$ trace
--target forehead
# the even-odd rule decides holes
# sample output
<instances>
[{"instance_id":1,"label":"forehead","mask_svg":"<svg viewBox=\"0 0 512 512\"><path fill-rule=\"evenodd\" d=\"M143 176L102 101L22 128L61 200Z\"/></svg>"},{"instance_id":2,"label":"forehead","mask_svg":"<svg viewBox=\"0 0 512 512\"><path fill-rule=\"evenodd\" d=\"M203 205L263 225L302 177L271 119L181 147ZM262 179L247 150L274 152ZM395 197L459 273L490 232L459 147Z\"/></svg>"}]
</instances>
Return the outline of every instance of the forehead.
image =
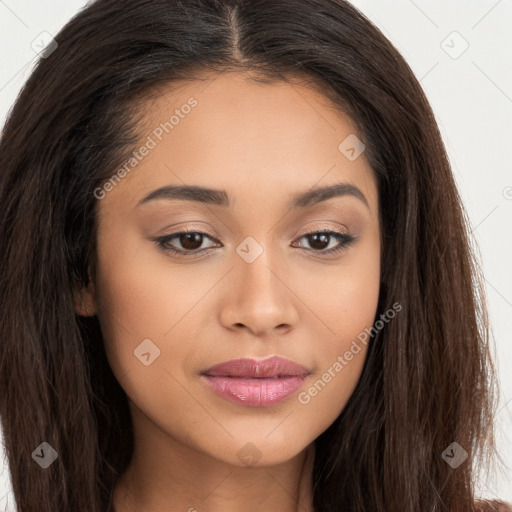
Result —
<instances>
[{"instance_id":1,"label":"forehead","mask_svg":"<svg viewBox=\"0 0 512 512\"><path fill-rule=\"evenodd\" d=\"M362 190L369 203L376 203L376 186L373 173L363 153L353 160L345 149L360 138L353 121L320 92L318 87L295 80L291 83L283 81L264 83L253 80L246 74L227 73L219 75L207 75L201 79L174 82L160 88L149 98L139 104L142 120L139 127L141 145L151 146L120 186L116 186L113 194L129 194L135 202L158 187L169 185L196 185L228 191L231 206L235 206L238 198L271 201L275 195L277 201L289 203L290 198L305 190L341 182L351 184Z\"/></svg>"},{"instance_id":2,"label":"forehead","mask_svg":"<svg viewBox=\"0 0 512 512\"><path fill-rule=\"evenodd\" d=\"M197 136L201 133L201 125L210 137L226 140L239 133L242 138L252 137L251 141L255 144L259 141L282 143L287 140L309 137L313 143L335 133L339 136L344 132L356 134L357 130L349 116L324 95L320 84L296 77L289 77L290 82L277 79L267 84L252 74L227 72L222 74L211 74L196 79L176 81L154 90L150 100L142 101L143 126L147 132L172 118L174 114L172 133L174 139L186 138L188 134L187 126L193 129ZM187 104L193 101L197 103L192 112L188 112ZM331 137L327 137L326 144L332 142ZM180 123L187 117L187 123ZM242 134L236 130L243 128ZM175 129L180 124L180 130Z\"/></svg>"}]
</instances>

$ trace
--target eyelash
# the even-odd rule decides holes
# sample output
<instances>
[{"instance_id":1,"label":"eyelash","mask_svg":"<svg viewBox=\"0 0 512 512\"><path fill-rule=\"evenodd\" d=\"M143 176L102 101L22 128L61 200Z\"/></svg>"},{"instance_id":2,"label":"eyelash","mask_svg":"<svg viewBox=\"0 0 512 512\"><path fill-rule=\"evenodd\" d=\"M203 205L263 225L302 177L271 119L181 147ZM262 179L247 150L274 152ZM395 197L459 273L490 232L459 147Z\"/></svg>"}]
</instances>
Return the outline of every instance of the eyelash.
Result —
<instances>
[{"instance_id":1,"label":"eyelash","mask_svg":"<svg viewBox=\"0 0 512 512\"><path fill-rule=\"evenodd\" d=\"M184 257L193 257L199 253L214 248L199 249L187 251L180 250L173 248L168 245L171 240L185 234L197 234L205 236L214 241L216 241L213 237L204 232L193 229L188 230L186 229L181 231L161 237L154 238L152 239L157 245L163 251ZM342 243L339 246L328 250L311 250L322 255L329 255L345 251L358 237L331 230L324 230L320 231L313 231L303 234L298 240L311 235L324 234L329 235Z\"/></svg>"}]
</instances>

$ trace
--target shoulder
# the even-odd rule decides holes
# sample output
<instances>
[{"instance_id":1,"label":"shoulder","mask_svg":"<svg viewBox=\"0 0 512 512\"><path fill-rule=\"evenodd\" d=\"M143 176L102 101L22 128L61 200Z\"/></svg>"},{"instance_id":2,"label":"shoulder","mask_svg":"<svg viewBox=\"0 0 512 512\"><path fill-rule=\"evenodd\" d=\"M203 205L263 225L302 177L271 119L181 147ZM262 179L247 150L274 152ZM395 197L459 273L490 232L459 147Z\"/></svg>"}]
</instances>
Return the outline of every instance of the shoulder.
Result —
<instances>
[{"instance_id":1,"label":"shoulder","mask_svg":"<svg viewBox=\"0 0 512 512\"><path fill-rule=\"evenodd\" d=\"M475 502L476 510L479 512L512 512L512 504L504 501L498 500L479 500Z\"/></svg>"}]
</instances>

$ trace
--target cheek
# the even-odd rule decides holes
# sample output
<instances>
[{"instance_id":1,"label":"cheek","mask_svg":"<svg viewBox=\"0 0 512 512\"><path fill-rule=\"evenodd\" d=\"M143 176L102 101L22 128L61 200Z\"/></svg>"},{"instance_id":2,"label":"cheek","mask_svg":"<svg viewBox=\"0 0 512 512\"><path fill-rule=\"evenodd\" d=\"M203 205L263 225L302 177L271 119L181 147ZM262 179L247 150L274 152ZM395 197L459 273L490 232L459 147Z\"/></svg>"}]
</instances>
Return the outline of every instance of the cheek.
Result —
<instances>
[{"instance_id":1,"label":"cheek","mask_svg":"<svg viewBox=\"0 0 512 512\"><path fill-rule=\"evenodd\" d=\"M190 356L198 349L193 332L204 318L199 318L204 299L212 285L211 271L206 264L201 275L193 265L173 265L167 258L149 243L142 241L139 235L124 231L121 236L116 236L114 229L104 228L103 244L98 243L98 268L97 283L98 315L104 340L106 356L114 374L134 401L145 400L139 383L130 388L130 379L137 381L143 378L147 395L154 399L151 390L158 389L169 391L173 388L177 395L182 396L180 387L172 379L173 375L182 383ZM210 318L209 312L203 313L203 317ZM176 389L169 384L174 382Z\"/></svg>"},{"instance_id":2,"label":"cheek","mask_svg":"<svg viewBox=\"0 0 512 512\"><path fill-rule=\"evenodd\" d=\"M324 269L321 274L312 272L302 288L304 296L308 298L308 305L312 311L318 312L321 320L322 338L322 345L321 356L324 364L330 361L341 351L346 351L345 347L365 329L373 325L377 309L380 287L380 243L377 232L372 236L367 236L360 239L352 249L347 252L336 266Z\"/></svg>"},{"instance_id":3,"label":"cheek","mask_svg":"<svg viewBox=\"0 0 512 512\"><path fill-rule=\"evenodd\" d=\"M171 312L176 310L167 300L175 295L168 292L173 283L166 283L157 267L147 260L148 251L141 250L141 241L128 233L116 237L113 229L111 235L106 227L103 240L99 239L97 285L98 315L104 340L107 357L115 375L119 378L133 369L140 369L141 363L135 352L144 340L151 340L157 348L152 347L152 357L161 349L161 336L172 327L174 320ZM151 344L145 343L151 348Z\"/></svg>"},{"instance_id":4,"label":"cheek","mask_svg":"<svg viewBox=\"0 0 512 512\"><path fill-rule=\"evenodd\" d=\"M353 255L347 258L337 274L339 278L325 281L320 294L316 292L316 304L311 308L322 312L321 317L325 327L323 336L319 339L318 352L318 363L315 374L297 399L299 407L303 414L311 415L316 420L310 423L311 430L310 435L314 437L320 435L334 421L344 408L359 381L365 361L370 341L369 333L374 323L377 310L380 282L380 254L378 240L374 238L360 245Z\"/></svg>"},{"instance_id":5,"label":"cheek","mask_svg":"<svg viewBox=\"0 0 512 512\"><path fill-rule=\"evenodd\" d=\"M373 324L377 308L380 286L380 261L373 251L358 257L358 260L347 270L340 279L335 289L331 289L326 306L333 329L342 339L353 338L366 328Z\"/></svg>"}]
</instances>

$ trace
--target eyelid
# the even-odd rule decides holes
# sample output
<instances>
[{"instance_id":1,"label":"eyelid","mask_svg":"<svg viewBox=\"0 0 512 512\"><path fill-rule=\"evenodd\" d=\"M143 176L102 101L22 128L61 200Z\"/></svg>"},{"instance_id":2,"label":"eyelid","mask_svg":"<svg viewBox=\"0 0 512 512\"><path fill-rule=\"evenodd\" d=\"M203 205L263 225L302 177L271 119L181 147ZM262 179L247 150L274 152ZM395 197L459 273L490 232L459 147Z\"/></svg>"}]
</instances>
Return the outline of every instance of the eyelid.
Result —
<instances>
[{"instance_id":1,"label":"eyelid","mask_svg":"<svg viewBox=\"0 0 512 512\"><path fill-rule=\"evenodd\" d=\"M341 229L341 233L344 234L349 235L350 233L347 227L338 223L338 227L334 228L333 227L332 225L322 225L316 226L316 225L310 230L303 232L301 236L308 235L306 234L316 233L323 230L328 231L333 231L340 232L340 227ZM301 232L299 230L296 234L296 235Z\"/></svg>"}]
</instances>

